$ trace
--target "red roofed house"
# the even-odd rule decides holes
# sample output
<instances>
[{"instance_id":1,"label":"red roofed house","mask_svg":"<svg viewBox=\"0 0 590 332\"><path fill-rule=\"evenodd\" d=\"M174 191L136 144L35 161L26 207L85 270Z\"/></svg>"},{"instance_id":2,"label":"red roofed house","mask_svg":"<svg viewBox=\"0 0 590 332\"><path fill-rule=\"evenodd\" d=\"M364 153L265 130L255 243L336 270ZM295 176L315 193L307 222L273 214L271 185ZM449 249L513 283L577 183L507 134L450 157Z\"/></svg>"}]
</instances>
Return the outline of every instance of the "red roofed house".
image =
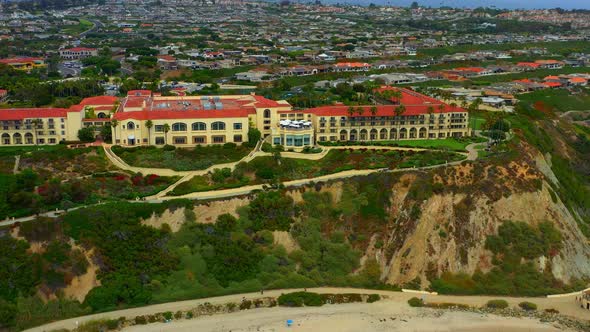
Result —
<instances>
[{"instance_id":1,"label":"red roofed house","mask_svg":"<svg viewBox=\"0 0 590 332\"><path fill-rule=\"evenodd\" d=\"M533 62L520 62L518 63L517 64L517 69L524 71L527 71L539 69L541 65L537 63Z\"/></svg>"},{"instance_id":2,"label":"red roofed house","mask_svg":"<svg viewBox=\"0 0 590 332\"><path fill-rule=\"evenodd\" d=\"M0 63L2 63L12 67L14 69L18 70L29 71L36 68L45 67L45 63L43 58L33 57L17 57L19 58L0 59Z\"/></svg>"},{"instance_id":3,"label":"red roofed house","mask_svg":"<svg viewBox=\"0 0 590 332\"><path fill-rule=\"evenodd\" d=\"M535 63L541 66L540 67L540 68L547 69L559 69L564 67L565 63L561 61L549 59L550 60L536 60Z\"/></svg>"},{"instance_id":4,"label":"red roofed house","mask_svg":"<svg viewBox=\"0 0 590 332\"><path fill-rule=\"evenodd\" d=\"M8 91L4 89L0 89L0 102L5 100L8 95Z\"/></svg>"},{"instance_id":5,"label":"red roofed house","mask_svg":"<svg viewBox=\"0 0 590 332\"><path fill-rule=\"evenodd\" d=\"M367 63L353 62L341 62L343 63L338 63L334 64L332 68L336 72L361 71L368 71L371 67L371 65Z\"/></svg>"},{"instance_id":6,"label":"red roofed house","mask_svg":"<svg viewBox=\"0 0 590 332\"><path fill-rule=\"evenodd\" d=\"M177 60L176 58L170 55L158 55L157 58L157 62L161 70L174 70L178 69L178 65Z\"/></svg>"},{"instance_id":7,"label":"red roofed house","mask_svg":"<svg viewBox=\"0 0 590 332\"><path fill-rule=\"evenodd\" d=\"M586 86L588 82L588 80L584 78L580 77L573 77L568 80L569 84L574 85L582 86Z\"/></svg>"},{"instance_id":8,"label":"red roofed house","mask_svg":"<svg viewBox=\"0 0 590 332\"><path fill-rule=\"evenodd\" d=\"M89 57L98 56L98 50L94 48L76 47L67 49L62 49L59 51L61 59L72 60L77 60Z\"/></svg>"}]
</instances>

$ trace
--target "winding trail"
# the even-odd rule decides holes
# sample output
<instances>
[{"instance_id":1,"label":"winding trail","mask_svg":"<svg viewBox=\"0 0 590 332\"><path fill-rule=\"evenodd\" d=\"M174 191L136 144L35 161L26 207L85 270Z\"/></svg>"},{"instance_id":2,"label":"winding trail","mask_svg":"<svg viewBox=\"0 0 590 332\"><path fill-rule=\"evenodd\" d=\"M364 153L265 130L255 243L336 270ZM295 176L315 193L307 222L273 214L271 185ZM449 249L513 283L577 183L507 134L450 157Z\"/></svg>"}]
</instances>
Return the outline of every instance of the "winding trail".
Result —
<instances>
[{"instance_id":1,"label":"winding trail","mask_svg":"<svg viewBox=\"0 0 590 332\"><path fill-rule=\"evenodd\" d=\"M186 198L200 200L218 199L244 195L264 189L267 185L262 184L245 186L236 188L199 192L195 192L180 196L166 196L180 184L191 179L192 177L206 174L214 169L227 167L233 170L238 163L247 162L259 156L269 156L273 154L260 151L262 140L248 155L238 161L231 163L213 165L204 170L190 171L175 171L170 169L134 167L127 164L111 150L111 145L103 144L104 153L113 164L123 170L135 173L139 172L143 174L155 174L161 176L183 176L178 181L162 191L154 195L146 197L141 201L134 200L129 202L160 203L167 200ZM455 152L466 156L466 159L437 165L416 168L386 169L352 170L311 178L283 182L284 187L299 187L314 183L318 183L345 179L358 176L364 176L380 172L387 172L392 173L440 168L457 165L465 161L475 161L478 157L478 149L487 143L472 143L466 147L466 153ZM288 152L281 153L282 158L295 158L313 160L318 160L324 157L333 149L370 149L408 151L442 151L432 149L378 146L336 146L332 147L324 147L322 153L312 154L307 154ZM0 222L0 226L9 226L17 223L35 220L36 215L17 218L7 219ZM39 216L52 218L56 218L67 211L61 210L55 210L39 214ZM79 206L68 211L84 208L88 206Z\"/></svg>"},{"instance_id":2,"label":"winding trail","mask_svg":"<svg viewBox=\"0 0 590 332\"><path fill-rule=\"evenodd\" d=\"M337 288L323 287L321 288L310 288L306 290L318 293L330 293L334 294L351 293L374 294L386 295L388 298L378 302L393 307L401 305L407 306L406 301L413 297L423 297L426 302L441 302L458 303L473 306L483 306L488 301L494 299L505 299L512 307L523 301L530 301L537 304L539 311L550 308L557 309L562 314L579 319L588 320L590 313L576 304L574 295L550 298L544 297L535 298L490 296L463 296L435 295L431 294L425 295L411 293L365 289L347 288ZM40 332L61 329L74 329L77 321L80 325L91 320L106 319L117 319L121 317L132 318L142 315L148 315L165 312L187 311L207 302L213 304L239 303L244 299L250 300L265 297L277 297L284 293L303 290L299 289L266 290L262 296L259 292L253 293L239 294L193 300L166 303L102 313L58 321L27 330L31 332ZM223 320L223 316L233 314L220 314L219 321ZM271 310L269 309L257 309L261 310Z\"/></svg>"}]
</instances>

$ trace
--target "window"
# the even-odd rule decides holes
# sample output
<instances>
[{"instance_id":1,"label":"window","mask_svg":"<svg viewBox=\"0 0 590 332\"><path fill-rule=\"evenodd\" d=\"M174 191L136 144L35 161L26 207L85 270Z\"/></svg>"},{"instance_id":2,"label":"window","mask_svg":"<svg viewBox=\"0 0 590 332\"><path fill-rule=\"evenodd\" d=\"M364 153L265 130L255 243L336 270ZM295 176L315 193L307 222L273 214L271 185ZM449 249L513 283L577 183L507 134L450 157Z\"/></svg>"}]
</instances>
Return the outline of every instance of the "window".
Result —
<instances>
[{"instance_id":1,"label":"window","mask_svg":"<svg viewBox=\"0 0 590 332\"><path fill-rule=\"evenodd\" d=\"M184 123L174 123L172 126L172 131L178 132L179 131L186 131L187 129L187 125Z\"/></svg>"},{"instance_id":2,"label":"window","mask_svg":"<svg viewBox=\"0 0 590 332\"><path fill-rule=\"evenodd\" d=\"M165 144L165 140L164 137L155 137L155 144L157 145L161 145Z\"/></svg>"},{"instance_id":3,"label":"window","mask_svg":"<svg viewBox=\"0 0 590 332\"><path fill-rule=\"evenodd\" d=\"M225 143L225 136L214 136L212 137L213 143Z\"/></svg>"},{"instance_id":4,"label":"window","mask_svg":"<svg viewBox=\"0 0 590 332\"><path fill-rule=\"evenodd\" d=\"M155 125L154 128L155 132L164 132L164 126L162 125Z\"/></svg>"},{"instance_id":5,"label":"window","mask_svg":"<svg viewBox=\"0 0 590 332\"><path fill-rule=\"evenodd\" d=\"M242 123L234 123L233 125L233 129L236 130L241 130L242 128Z\"/></svg>"},{"instance_id":6,"label":"window","mask_svg":"<svg viewBox=\"0 0 590 332\"><path fill-rule=\"evenodd\" d=\"M233 142L238 143L242 142L242 135L234 135L234 137Z\"/></svg>"},{"instance_id":7,"label":"window","mask_svg":"<svg viewBox=\"0 0 590 332\"><path fill-rule=\"evenodd\" d=\"M263 117L266 118L270 118L271 111L269 109L265 109L263 113Z\"/></svg>"},{"instance_id":8,"label":"window","mask_svg":"<svg viewBox=\"0 0 590 332\"><path fill-rule=\"evenodd\" d=\"M281 138L279 137L274 137L273 140L273 144L276 145L281 145Z\"/></svg>"},{"instance_id":9,"label":"window","mask_svg":"<svg viewBox=\"0 0 590 332\"><path fill-rule=\"evenodd\" d=\"M223 122L213 122L211 126L211 129L214 130L225 130L225 123Z\"/></svg>"},{"instance_id":10,"label":"window","mask_svg":"<svg viewBox=\"0 0 590 332\"><path fill-rule=\"evenodd\" d=\"M49 141L50 144L55 144L56 143L56 139L54 138L50 138Z\"/></svg>"},{"instance_id":11,"label":"window","mask_svg":"<svg viewBox=\"0 0 590 332\"><path fill-rule=\"evenodd\" d=\"M180 136L182 137L173 137L174 143L175 144L186 144L187 141L185 136Z\"/></svg>"},{"instance_id":12,"label":"window","mask_svg":"<svg viewBox=\"0 0 590 332\"><path fill-rule=\"evenodd\" d=\"M129 122L128 124L127 122L127 129L131 130L135 129L135 124L133 122Z\"/></svg>"},{"instance_id":13,"label":"window","mask_svg":"<svg viewBox=\"0 0 590 332\"><path fill-rule=\"evenodd\" d=\"M206 136L193 136L193 143L196 144L205 144L206 142Z\"/></svg>"},{"instance_id":14,"label":"window","mask_svg":"<svg viewBox=\"0 0 590 332\"><path fill-rule=\"evenodd\" d=\"M192 130L195 131L205 131L206 129L206 124L202 122L196 122L192 124Z\"/></svg>"}]
</instances>

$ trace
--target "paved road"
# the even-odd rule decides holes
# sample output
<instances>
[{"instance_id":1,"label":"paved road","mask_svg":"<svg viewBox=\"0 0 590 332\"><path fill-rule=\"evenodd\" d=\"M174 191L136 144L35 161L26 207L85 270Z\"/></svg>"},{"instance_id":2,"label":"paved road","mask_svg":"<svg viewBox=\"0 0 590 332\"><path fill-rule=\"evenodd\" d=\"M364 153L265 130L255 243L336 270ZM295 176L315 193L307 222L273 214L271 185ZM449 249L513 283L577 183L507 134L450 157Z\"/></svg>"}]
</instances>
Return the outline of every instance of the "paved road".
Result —
<instances>
[{"instance_id":1,"label":"paved road","mask_svg":"<svg viewBox=\"0 0 590 332\"><path fill-rule=\"evenodd\" d=\"M418 295L411 293L348 288L308 288L308 291L320 293L355 293L370 294L375 293L389 296L387 301L404 302L413 297L424 297L425 301L459 303L474 306L483 306L488 300L501 298L507 300L512 307L523 301L530 301L536 303L540 310L551 308L557 309L562 314L587 320L590 315L588 311L580 308L575 302L575 295L555 298L533 298L490 296L459 296L437 295ZM301 289L266 290L262 296L259 292L255 293L240 294L186 301L173 302L142 307L115 311L74 318L51 323L27 330L31 332L40 332L61 329L74 329L77 321L80 324L91 320L104 319L116 319L120 317L132 318L141 315L149 315L169 311L173 312L190 310L206 302L213 304L238 303L243 299L254 299L266 296L277 297L283 293L303 290Z\"/></svg>"}]
</instances>

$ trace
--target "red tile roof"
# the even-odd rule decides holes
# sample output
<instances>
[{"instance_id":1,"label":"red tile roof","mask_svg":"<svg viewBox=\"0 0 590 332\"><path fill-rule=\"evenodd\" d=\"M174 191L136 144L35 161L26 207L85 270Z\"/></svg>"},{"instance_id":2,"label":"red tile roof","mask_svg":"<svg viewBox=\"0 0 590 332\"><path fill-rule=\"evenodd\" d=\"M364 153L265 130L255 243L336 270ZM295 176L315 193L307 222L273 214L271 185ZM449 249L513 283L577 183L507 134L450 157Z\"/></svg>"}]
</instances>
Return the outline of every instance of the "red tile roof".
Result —
<instances>
[{"instance_id":1,"label":"red tile roof","mask_svg":"<svg viewBox=\"0 0 590 332\"><path fill-rule=\"evenodd\" d=\"M340 63L337 63L333 66L341 68L342 67L356 68L367 67L371 67L371 65L367 63L351 62L344 62Z\"/></svg>"},{"instance_id":2,"label":"red tile roof","mask_svg":"<svg viewBox=\"0 0 590 332\"><path fill-rule=\"evenodd\" d=\"M580 77L574 77L570 79L569 78L569 82L574 83L586 83L588 80L584 78Z\"/></svg>"},{"instance_id":3,"label":"red tile roof","mask_svg":"<svg viewBox=\"0 0 590 332\"><path fill-rule=\"evenodd\" d=\"M114 105L118 100L118 98L113 96L95 96L97 97L92 97L84 98L79 104L84 106L91 105Z\"/></svg>"},{"instance_id":4,"label":"red tile roof","mask_svg":"<svg viewBox=\"0 0 590 332\"><path fill-rule=\"evenodd\" d=\"M150 96L152 95L152 91L150 90L131 90L126 94L129 96Z\"/></svg>"},{"instance_id":5,"label":"red tile roof","mask_svg":"<svg viewBox=\"0 0 590 332\"><path fill-rule=\"evenodd\" d=\"M30 118L57 118L66 117L69 109L59 108L13 108L11 109L0 109L0 120L22 120Z\"/></svg>"},{"instance_id":6,"label":"red tile roof","mask_svg":"<svg viewBox=\"0 0 590 332\"><path fill-rule=\"evenodd\" d=\"M75 48L63 49L62 51L78 52L85 51L94 51L98 50L95 48L77 47L73 47Z\"/></svg>"},{"instance_id":7,"label":"red tile roof","mask_svg":"<svg viewBox=\"0 0 590 332\"><path fill-rule=\"evenodd\" d=\"M396 88L387 86L383 86L374 90L378 92L383 92L387 90L397 90L402 93L402 97L399 102L407 108L403 115L418 115L427 114L430 106L434 108L434 113L467 112L459 107L453 107L442 102L436 99L413 91L408 89ZM342 105L340 106L326 106L309 109L304 112L311 113L321 116L348 116L349 107ZM393 116L395 110L398 105L378 105L376 116ZM364 111L362 116L372 116L371 112L372 105L361 106ZM352 117L361 116L356 111ZM439 110L439 105L443 105L443 109ZM359 106L354 106L355 111ZM394 97L391 99L397 101Z\"/></svg>"},{"instance_id":8,"label":"red tile roof","mask_svg":"<svg viewBox=\"0 0 590 332\"><path fill-rule=\"evenodd\" d=\"M454 108L448 105L445 105L442 111L438 109L438 105L405 105L406 110L403 114L404 116L421 115L428 113L428 107L431 106L435 109L433 113L467 112L465 110L459 107ZM314 114L318 116L349 116L348 109L349 111L349 106L324 106L306 110L305 112ZM377 111L376 116L394 116L395 114L396 105L376 105ZM351 117L368 116L373 116L370 111L373 106L354 106L355 112ZM364 111L362 115L360 115L355 111L360 107L362 107Z\"/></svg>"},{"instance_id":9,"label":"red tile roof","mask_svg":"<svg viewBox=\"0 0 590 332\"><path fill-rule=\"evenodd\" d=\"M254 99L256 100L255 105L255 106L260 108L269 107L274 107L287 106L285 105L281 104L276 101L269 99L259 95L253 95Z\"/></svg>"},{"instance_id":10,"label":"red tile roof","mask_svg":"<svg viewBox=\"0 0 590 332\"><path fill-rule=\"evenodd\" d=\"M536 68L540 67L541 64L532 62L520 62L516 65L522 67L527 67Z\"/></svg>"},{"instance_id":11,"label":"red tile roof","mask_svg":"<svg viewBox=\"0 0 590 332\"><path fill-rule=\"evenodd\" d=\"M561 83L557 82L544 82L546 83L541 83L544 85L548 87L561 87L562 85Z\"/></svg>"},{"instance_id":12,"label":"red tile roof","mask_svg":"<svg viewBox=\"0 0 590 332\"><path fill-rule=\"evenodd\" d=\"M9 64L15 64L26 63L31 62L42 61L45 59L38 57L21 57L17 58L12 58L4 59L0 59L0 63Z\"/></svg>"},{"instance_id":13,"label":"red tile roof","mask_svg":"<svg viewBox=\"0 0 590 332\"><path fill-rule=\"evenodd\" d=\"M120 121L130 119L137 120L154 120L158 119L161 120L168 119L172 120L177 119L188 119L211 118L231 118L246 117L252 112L244 107L243 109L206 110L191 111L173 110L157 110L147 111L125 112L118 112L112 117Z\"/></svg>"}]
</instances>

